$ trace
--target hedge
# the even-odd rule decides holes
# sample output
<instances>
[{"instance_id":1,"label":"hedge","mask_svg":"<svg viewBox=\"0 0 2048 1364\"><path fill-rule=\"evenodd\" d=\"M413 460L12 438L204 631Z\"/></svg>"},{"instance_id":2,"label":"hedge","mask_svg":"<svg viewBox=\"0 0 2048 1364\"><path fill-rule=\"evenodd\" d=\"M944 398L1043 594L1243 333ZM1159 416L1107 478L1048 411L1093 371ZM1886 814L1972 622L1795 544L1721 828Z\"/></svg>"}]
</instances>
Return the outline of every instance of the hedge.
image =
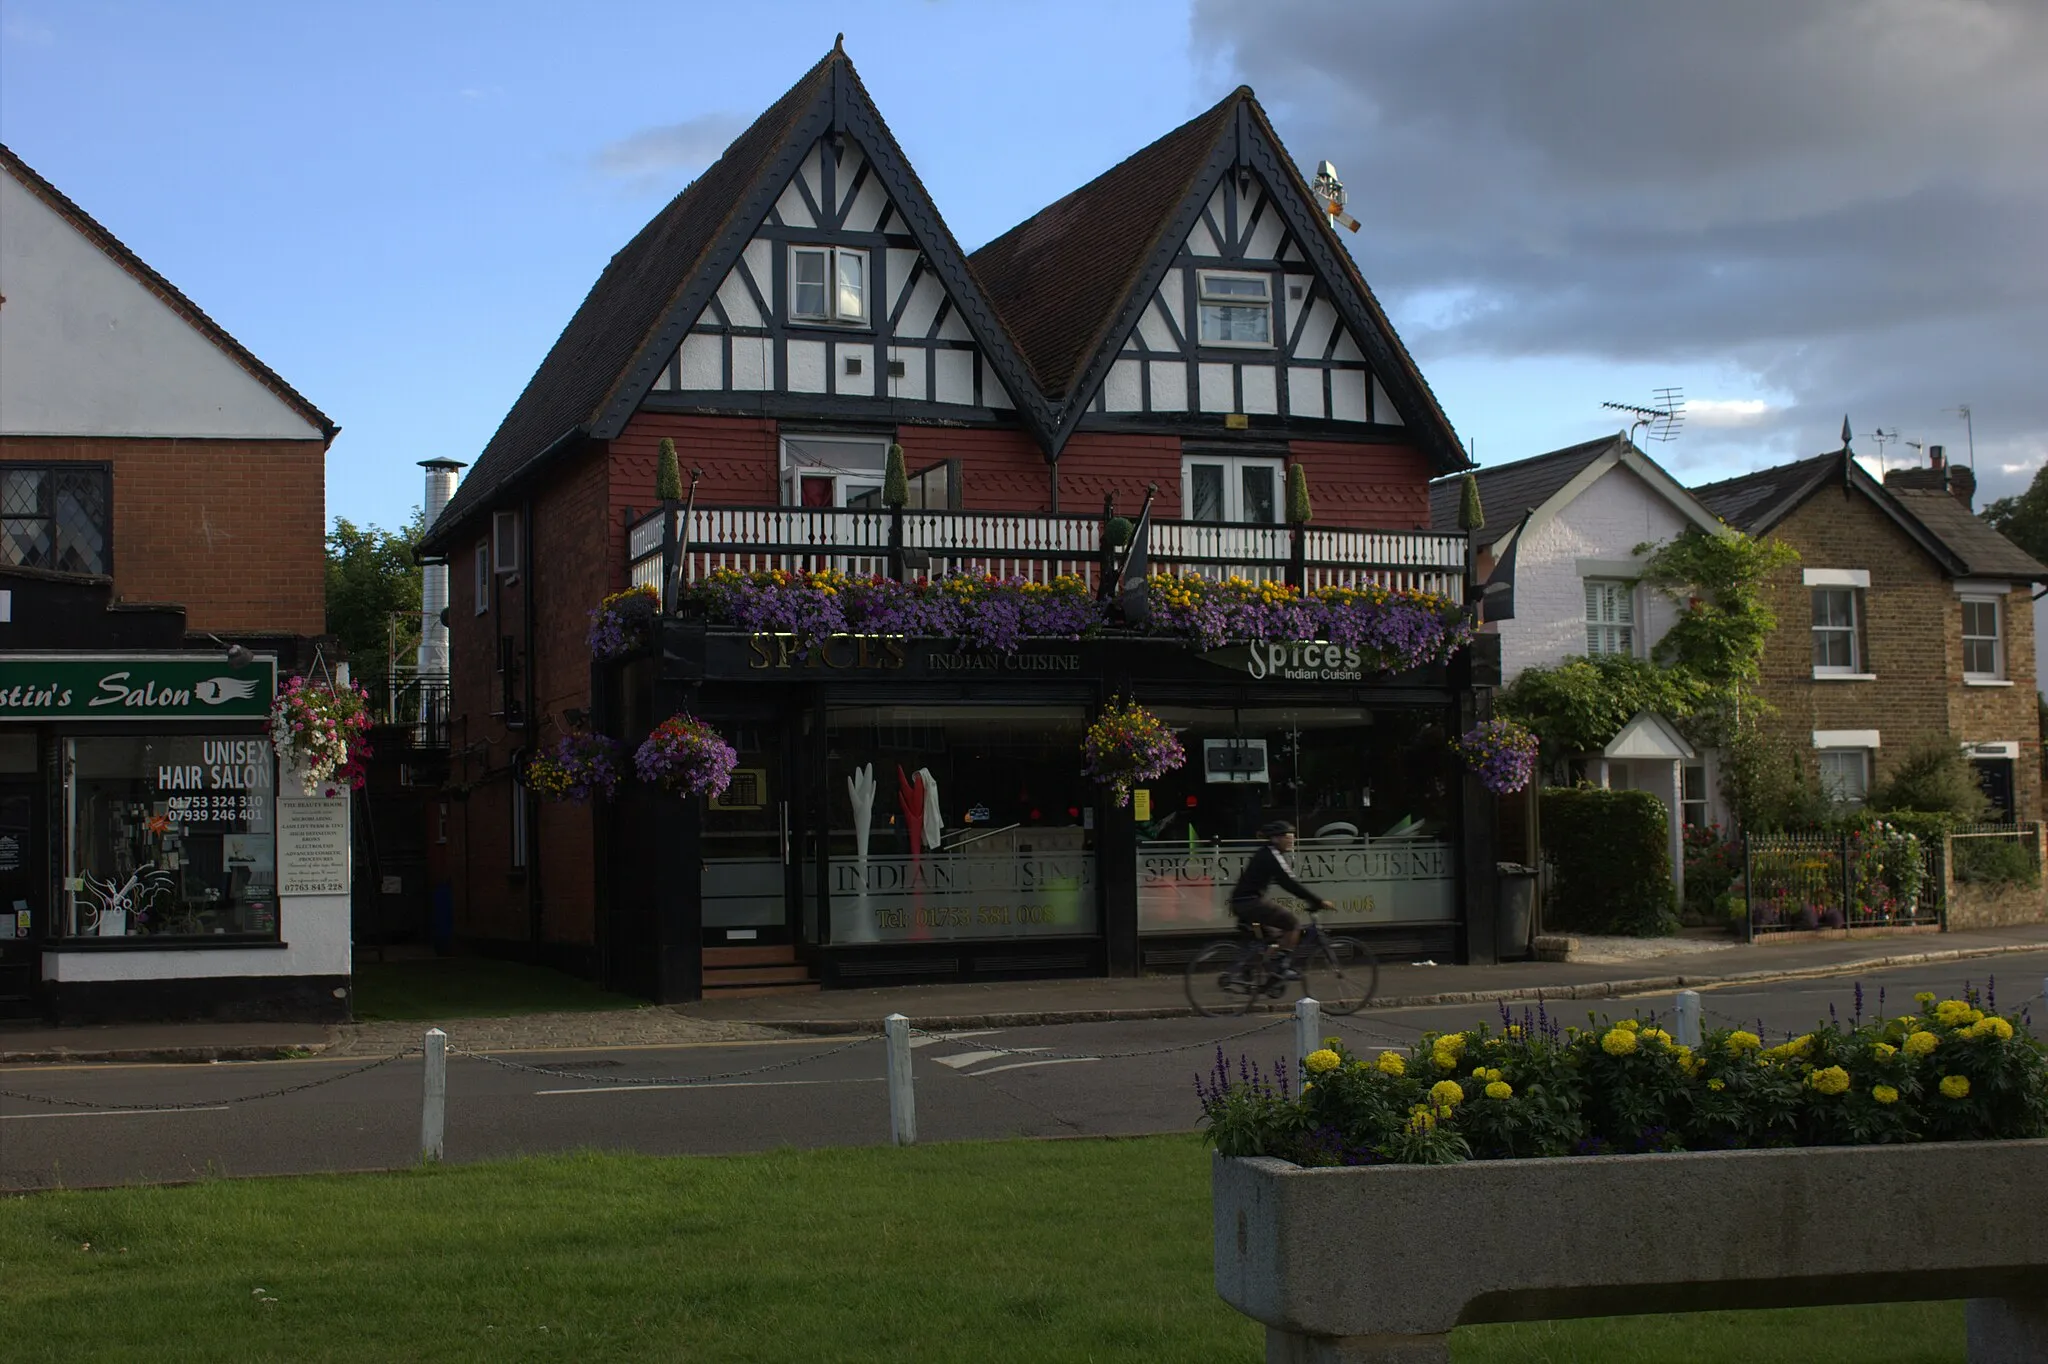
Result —
<instances>
[{"instance_id":1,"label":"hedge","mask_svg":"<svg viewBox=\"0 0 2048 1364\"><path fill-rule=\"evenodd\" d=\"M1677 931L1666 807L1649 793L1582 787L1545 790L1541 798L1541 823L1544 854L1553 872L1545 926L1603 934L1658 937Z\"/></svg>"}]
</instances>

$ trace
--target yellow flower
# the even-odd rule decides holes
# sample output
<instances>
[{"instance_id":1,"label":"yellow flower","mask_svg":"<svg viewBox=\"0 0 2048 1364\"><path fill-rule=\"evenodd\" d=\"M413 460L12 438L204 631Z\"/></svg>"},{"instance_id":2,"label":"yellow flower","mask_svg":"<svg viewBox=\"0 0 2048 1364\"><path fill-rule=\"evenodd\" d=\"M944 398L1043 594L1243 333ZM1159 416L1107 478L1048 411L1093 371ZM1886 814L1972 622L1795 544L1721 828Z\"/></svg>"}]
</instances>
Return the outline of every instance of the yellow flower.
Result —
<instances>
[{"instance_id":1,"label":"yellow flower","mask_svg":"<svg viewBox=\"0 0 2048 1364\"><path fill-rule=\"evenodd\" d=\"M2001 1041L2010 1040L2014 1035L2014 1030L2009 1021L2001 1017L1991 1017L1985 1019L1976 1026L1980 1029L1989 1029L1991 1035Z\"/></svg>"},{"instance_id":2,"label":"yellow flower","mask_svg":"<svg viewBox=\"0 0 2048 1364\"><path fill-rule=\"evenodd\" d=\"M1496 1080L1487 1084L1484 1092L1486 1097L1497 1100L1504 1100L1510 1098L1513 1092L1512 1087L1503 1081Z\"/></svg>"},{"instance_id":3,"label":"yellow flower","mask_svg":"<svg viewBox=\"0 0 2048 1364\"><path fill-rule=\"evenodd\" d=\"M1888 1105L1896 1102L1899 1096L1897 1090L1891 1086L1880 1084L1873 1087L1872 1092L1873 1099L1878 1103Z\"/></svg>"},{"instance_id":4,"label":"yellow flower","mask_svg":"<svg viewBox=\"0 0 2048 1364\"><path fill-rule=\"evenodd\" d=\"M1713 1078L1708 1081L1708 1089L1718 1092L1725 1089L1725 1082L1718 1078Z\"/></svg>"},{"instance_id":5,"label":"yellow flower","mask_svg":"<svg viewBox=\"0 0 2048 1364\"><path fill-rule=\"evenodd\" d=\"M1620 1020L1615 1026L1632 1033L1637 1032L1641 1027L1640 1021L1632 1018Z\"/></svg>"},{"instance_id":6,"label":"yellow flower","mask_svg":"<svg viewBox=\"0 0 2048 1364\"><path fill-rule=\"evenodd\" d=\"M1637 1050L1638 1042L1634 1032L1620 1027L1616 1027L1607 1032L1601 1039L1601 1047L1607 1053L1618 1057L1630 1054Z\"/></svg>"},{"instance_id":7,"label":"yellow flower","mask_svg":"<svg viewBox=\"0 0 2048 1364\"><path fill-rule=\"evenodd\" d=\"M1962 1099L1970 1093L1970 1083L1966 1076L1950 1075L1942 1078L1939 1086L1941 1094L1951 1099Z\"/></svg>"},{"instance_id":8,"label":"yellow flower","mask_svg":"<svg viewBox=\"0 0 2048 1364\"><path fill-rule=\"evenodd\" d=\"M1726 1046L1729 1051L1735 1053L1758 1050L1762 1047L1761 1039L1757 1034L1741 1030L1730 1033L1726 1040Z\"/></svg>"},{"instance_id":9,"label":"yellow flower","mask_svg":"<svg viewBox=\"0 0 2048 1364\"><path fill-rule=\"evenodd\" d=\"M1877 1043L1873 1048L1873 1055L1880 1060L1889 1060L1898 1052L1896 1047L1887 1043Z\"/></svg>"},{"instance_id":10,"label":"yellow flower","mask_svg":"<svg viewBox=\"0 0 2048 1364\"><path fill-rule=\"evenodd\" d=\"M1463 1091L1456 1081L1445 1080L1435 1083L1429 1092L1430 1098L1434 1104L1447 1108L1463 1101L1464 1097Z\"/></svg>"},{"instance_id":11,"label":"yellow flower","mask_svg":"<svg viewBox=\"0 0 2048 1364\"><path fill-rule=\"evenodd\" d=\"M1812 1086L1821 1093L1829 1095L1838 1095L1846 1092L1850 1084L1850 1078L1846 1070L1839 1066L1831 1066L1814 1072L1810 1079Z\"/></svg>"},{"instance_id":12,"label":"yellow flower","mask_svg":"<svg viewBox=\"0 0 2048 1364\"><path fill-rule=\"evenodd\" d=\"M1935 1033L1925 1030L1920 1030L1907 1035L1902 1048L1910 1056L1926 1056L1936 1049L1939 1039Z\"/></svg>"},{"instance_id":13,"label":"yellow flower","mask_svg":"<svg viewBox=\"0 0 2048 1364\"><path fill-rule=\"evenodd\" d=\"M1418 1106L1412 1111L1409 1126L1411 1132L1421 1134L1434 1129L1436 1122L1435 1114L1426 1106Z\"/></svg>"},{"instance_id":14,"label":"yellow flower","mask_svg":"<svg viewBox=\"0 0 2048 1364\"><path fill-rule=\"evenodd\" d=\"M1524 1030L1521 1024L1511 1024L1506 1029L1507 1035L1512 1038L1520 1038L1523 1034Z\"/></svg>"},{"instance_id":15,"label":"yellow flower","mask_svg":"<svg viewBox=\"0 0 2048 1364\"><path fill-rule=\"evenodd\" d=\"M1913 997L1916 1004L1926 1005L1934 1002L1937 997L1933 992L1924 991L1915 994Z\"/></svg>"},{"instance_id":16,"label":"yellow flower","mask_svg":"<svg viewBox=\"0 0 2048 1364\"><path fill-rule=\"evenodd\" d=\"M1382 1050L1379 1055L1376 1062L1377 1069L1384 1074L1396 1077L1406 1075L1406 1061L1399 1053L1389 1050Z\"/></svg>"},{"instance_id":17,"label":"yellow flower","mask_svg":"<svg viewBox=\"0 0 2048 1364\"><path fill-rule=\"evenodd\" d=\"M1667 1032L1659 1028L1652 1027L1640 1030L1639 1037L1643 1040L1669 1044L1671 1039Z\"/></svg>"},{"instance_id":18,"label":"yellow flower","mask_svg":"<svg viewBox=\"0 0 2048 1364\"><path fill-rule=\"evenodd\" d=\"M1303 1067L1314 1073L1319 1074L1338 1069L1342 1062L1338 1053L1327 1048L1323 1048L1308 1053L1303 1059Z\"/></svg>"},{"instance_id":19,"label":"yellow flower","mask_svg":"<svg viewBox=\"0 0 2048 1364\"><path fill-rule=\"evenodd\" d=\"M1942 1001L1935 1009L1936 1021L1947 1026L1959 1026L1973 1021L1970 1016L1973 1011L1970 1005L1962 1000L1951 999Z\"/></svg>"}]
</instances>

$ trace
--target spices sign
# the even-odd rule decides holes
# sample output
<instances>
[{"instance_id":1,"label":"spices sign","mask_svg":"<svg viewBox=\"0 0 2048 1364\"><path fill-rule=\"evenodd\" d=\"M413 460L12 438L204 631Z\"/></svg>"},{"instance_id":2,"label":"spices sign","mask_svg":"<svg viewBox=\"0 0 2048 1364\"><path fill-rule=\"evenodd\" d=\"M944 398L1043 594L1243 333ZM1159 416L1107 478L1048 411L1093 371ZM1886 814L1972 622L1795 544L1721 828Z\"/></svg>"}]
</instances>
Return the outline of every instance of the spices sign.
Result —
<instances>
[{"instance_id":1,"label":"spices sign","mask_svg":"<svg viewBox=\"0 0 2048 1364\"><path fill-rule=\"evenodd\" d=\"M278 850L280 895L330 895L350 893L350 843L349 802L344 798L283 798L278 801Z\"/></svg>"},{"instance_id":2,"label":"spices sign","mask_svg":"<svg viewBox=\"0 0 2048 1364\"><path fill-rule=\"evenodd\" d=\"M219 655L17 655L0 660L0 720L130 721L149 720L217 722L225 720L262 720L269 715L276 688L276 660L264 656L237 667Z\"/></svg>"}]
</instances>

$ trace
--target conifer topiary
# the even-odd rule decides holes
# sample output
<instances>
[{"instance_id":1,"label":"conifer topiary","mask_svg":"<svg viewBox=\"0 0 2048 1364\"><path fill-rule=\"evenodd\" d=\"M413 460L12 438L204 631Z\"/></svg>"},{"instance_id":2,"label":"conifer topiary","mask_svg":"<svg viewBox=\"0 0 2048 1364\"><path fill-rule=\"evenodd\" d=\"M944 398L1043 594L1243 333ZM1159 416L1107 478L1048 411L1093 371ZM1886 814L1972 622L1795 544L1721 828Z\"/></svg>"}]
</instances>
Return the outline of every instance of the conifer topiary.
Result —
<instances>
[{"instance_id":1,"label":"conifer topiary","mask_svg":"<svg viewBox=\"0 0 2048 1364\"><path fill-rule=\"evenodd\" d=\"M657 499L664 502L680 501L684 497L678 456L673 440L663 436L659 445L655 492Z\"/></svg>"}]
</instances>

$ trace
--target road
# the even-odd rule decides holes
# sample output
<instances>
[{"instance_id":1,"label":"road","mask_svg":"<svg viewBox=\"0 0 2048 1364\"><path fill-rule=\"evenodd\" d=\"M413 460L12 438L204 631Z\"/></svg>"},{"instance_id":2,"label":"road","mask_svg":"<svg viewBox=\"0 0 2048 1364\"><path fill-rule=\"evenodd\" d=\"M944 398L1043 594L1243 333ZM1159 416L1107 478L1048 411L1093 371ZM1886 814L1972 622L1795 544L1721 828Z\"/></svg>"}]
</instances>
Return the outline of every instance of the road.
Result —
<instances>
[{"instance_id":1,"label":"road","mask_svg":"<svg viewBox=\"0 0 2048 1364\"><path fill-rule=\"evenodd\" d=\"M229 1064L0 1067L0 1090L59 1102L0 1096L0 1189L184 1180L201 1177L394 1168L418 1159L422 1063L414 1056L365 1071L362 1058ZM494 1063L458 1055L449 1062L446 1157L466 1161L595 1147L658 1154L703 1154L887 1142L889 1135L882 1043L806 1037L786 1041L512 1054ZM1289 1048L1292 1021L1283 1015L1230 1019L1175 1019L970 1031L913 1038L918 1133L921 1141L1190 1131L1196 1115L1192 1078L1213 1063L1216 1045L1269 1063ZM1867 1011L1884 988L1893 1013L1918 989L1952 995L1995 974L1998 1002L2010 1012L2032 995L2032 1030L2048 1038L2048 1010L2039 997L2048 961L2047 952L1870 973L1861 978ZM1837 977L1705 991L1708 1027L1744 1025L1778 1038L1853 1009L1853 980ZM1499 1016L1484 1005L1366 1011L1325 1027L1359 1049L1404 1045L1422 1034ZM1588 1009L1616 1015L1670 1009L1669 995L1564 1005L1566 1022L1579 1022Z\"/></svg>"}]
</instances>

